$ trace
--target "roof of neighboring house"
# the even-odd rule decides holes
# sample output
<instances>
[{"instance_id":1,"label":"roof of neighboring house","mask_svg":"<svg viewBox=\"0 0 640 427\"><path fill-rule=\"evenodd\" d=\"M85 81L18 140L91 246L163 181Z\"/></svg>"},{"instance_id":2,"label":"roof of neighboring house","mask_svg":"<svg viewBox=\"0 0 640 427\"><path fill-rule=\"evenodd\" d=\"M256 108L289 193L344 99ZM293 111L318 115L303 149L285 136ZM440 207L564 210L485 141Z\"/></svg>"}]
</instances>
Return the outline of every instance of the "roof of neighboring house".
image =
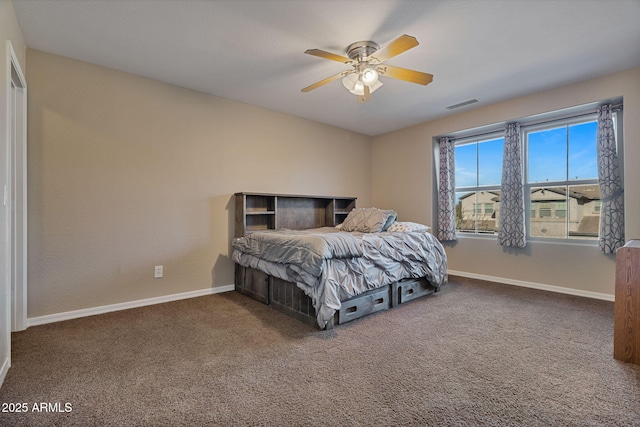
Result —
<instances>
[{"instance_id":1,"label":"roof of neighboring house","mask_svg":"<svg viewBox=\"0 0 640 427\"><path fill-rule=\"evenodd\" d=\"M493 191L481 191L486 193L495 195L497 197L490 199L494 201L499 201L499 192ZM469 192L459 197L459 200L461 200L469 197L476 194L476 192Z\"/></svg>"},{"instance_id":2,"label":"roof of neighboring house","mask_svg":"<svg viewBox=\"0 0 640 427\"><path fill-rule=\"evenodd\" d=\"M584 202L601 199L600 187L596 184L592 185L583 185L571 186L569 187L568 196L576 199L580 199ZM532 193L540 193L544 194L546 192L563 196L563 198L567 195L567 191L565 187L541 187Z\"/></svg>"},{"instance_id":3,"label":"roof of neighboring house","mask_svg":"<svg viewBox=\"0 0 640 427\"><path fill-rule=\"evenodd\" d=\"M587 202L601 199L600 187L596 184L591 185L582 185L570 186L569 189L568 196L586 203ZM539 200L561 200L556 197L559 196L563 196L562 200L567 194L565 187L540 187L535 190L534 193L545 195L546 191L552 194L548 197L535 197ZM500 192L492 191L487 191L485 192L496 196L490 200L497 202L500 202ZM459 197L459 201L465 199L475 194L477 192L469 192Z\"/></svg>"}]
</instances>

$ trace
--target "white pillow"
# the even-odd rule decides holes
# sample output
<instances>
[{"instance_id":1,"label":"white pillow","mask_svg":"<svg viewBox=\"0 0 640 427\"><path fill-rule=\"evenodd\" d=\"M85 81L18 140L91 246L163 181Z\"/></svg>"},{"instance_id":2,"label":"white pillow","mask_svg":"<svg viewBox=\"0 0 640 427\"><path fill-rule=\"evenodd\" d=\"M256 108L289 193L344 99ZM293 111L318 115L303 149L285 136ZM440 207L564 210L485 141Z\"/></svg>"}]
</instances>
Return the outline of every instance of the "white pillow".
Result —
<instances>
[{"instance_id":1,"label":"white pillow","mask_svg":"<svg viewBox=\"0 0 640 427\"><path fill-rule=\"evenodd\" d=\"M427 232L431 227L421 224L412 222L400 222L396 221L386 230L389 232Z\"/></svg>"}]
</instances>

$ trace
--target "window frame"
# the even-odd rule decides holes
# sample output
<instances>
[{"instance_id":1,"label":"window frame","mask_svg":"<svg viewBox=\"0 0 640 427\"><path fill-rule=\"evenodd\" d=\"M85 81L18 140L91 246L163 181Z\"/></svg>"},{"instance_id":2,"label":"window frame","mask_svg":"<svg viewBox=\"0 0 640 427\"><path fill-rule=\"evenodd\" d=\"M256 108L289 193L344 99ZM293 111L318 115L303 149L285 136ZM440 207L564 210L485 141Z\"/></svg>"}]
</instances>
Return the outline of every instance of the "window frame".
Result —
<instances>
[{"instance_id":1,"label":"window frame","mask_svg":"<svg viewBox=\"0 0 640 427\"><path fill-rule=\"evenodd\" d=\"M530 164L529 159L529 134L549 130L589 123L597 120L597 113L586 113L575 117L562 118L543 123L526 126L521 126L521 135L523 155L523 188L525 208L525 219L526 237L528 241L580 243L597 246L598 242L598 235L594 238L581 238L571 237L569 233L569 225L570 219L569 204L565 201L566 206L564 220L566 233L566 237L553 237L533 236L531 233L532 228L531 217L531 208L533 205L531 199L531 193L532 189L540 187L564 187L584 185L599 185L598 177L589 179L570 179L567 175L567 180L542 181L528 182ZM560 219L555 214L555 207L556 201L549 202L549 216L543 216L538 209L536 218ZM567 174L568 176L569 165L568 163L569 153L567 146Z\"/></svg>"},{"instance_id":2,"label":"window frame","mask_svg":"<svg viewBox=\"0 0 640 427\"><path fill-rule=\"evenodd\" d=\"M498 139L504 139L504 130L497 130L497 131L484 134L477 136L472 136L455 140L455 147L476 143L477 144L492 141ZM481 208L480 216L482 216L484 209L484 203L478 203L476 199L474 204L475 226L475 232L458 230L456 225L456 234L476 237L485 236L490 238L494 236L497 238L497 231L494 233L480 232L478 225L479 221L477 217L476 204ZM477 192L476 193L482 192L501 191L501 183L496 184L469 186L455 187L455 193ZM476 174L479 174L479 151L476 151ZM493 215L496 211L495 207L492 213Z\"/></svg>"},{"instance_id":3,"label":"window frame","mask_svg":"<svg viewBox=\"0 0 640 427\"><path fill-rule=\"evenodd\" d=\"M563 238L557 237L545 237L531 236L531 210L533 206L530 199L531 187L539 186L549 186L566 182L571 186L594 183L600 185L597 179L528 183L528 172L529 162L525 137L525 133L533 130L549 129L597 120L597 109L600 105L609 104L613 105L613 117L619 163L619 170L624 189L624 170L623 109L623 101L621 97L555 111L553 111L519 119L452 133L446 136L454 139L456 146L473 142L487 141L498 138L503 138L507 123L517 122L521 125L522 155L524 160L523 169L523 188L525 199L525 220L527 241L555 244L598 246L598 238L577 238L570 235L567 227L567 236ZM483 233L478 231L476 218L476 231L461 231L456 228L458 238L485 239L497 239L498 233ZM481 191L496 191L501 192L501 184L496 185L472 187L456 187L454 192ZM437 157L440 136L433 137L434 151ZM566 203L565 215L562 219L568 220L570 216L569 204ZM437 183L438 167L439 161L436 160L435 178ZM437 185L434 194L434 201L437 207ZM494 210L499 215L500 208ZM437 213L433 220L437 222ZM482 128L486 132L479 132Z\"/></svg>"}]
</instances>

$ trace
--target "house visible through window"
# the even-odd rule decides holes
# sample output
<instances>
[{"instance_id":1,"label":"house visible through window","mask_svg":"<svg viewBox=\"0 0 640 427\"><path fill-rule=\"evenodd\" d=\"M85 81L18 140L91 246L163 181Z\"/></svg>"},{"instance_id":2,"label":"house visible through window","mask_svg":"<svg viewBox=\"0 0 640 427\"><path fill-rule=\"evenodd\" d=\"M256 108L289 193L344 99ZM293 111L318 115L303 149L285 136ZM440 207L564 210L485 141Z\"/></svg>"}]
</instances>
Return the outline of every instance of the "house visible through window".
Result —
<instances>
[{"instance_id":1,"label":"house visible through window","mask_svg":"<svg viewBox=\"0 0 640 427\"><path fill-rule=\"evenodd\" d=\"M501 167L495 167L502 164L504 138L496 133L495 137L481 140L471 139L456 144L455 153L456 213L456 230L463 232L496 234L498 230L499 220L499 210L498 210L500 194Z\"/></svg>"},{"instance_id":2,"label":"house visible through window","mask_svg":"<svg viewBox=\"0 0 640 427\"><path fill-rule=\"evenodd\" d=\"M527 235L536 238L574 239L598 239L601 204L597 163L597 118L595 113L566 119L552 120L542 124L520 126L522 130L524 169L524 189ZM456 212L456 231L460 233L485 234L497 234L500 220L500 204L502 165L504 140L502 131L479 138L470 137L456 140L455 156Z\"/></svg>"},{"instance_id":3,"label":"house visible through window","mask_svg":"<svg viewBox=\"0 0 640 427\"><path fill-rule=\"evenodd\" d=\"M538 214L530 217L528 223L530 237L597 239L599 227L599 212L596 212L595 204L600 202L598 179L596 146L597 122L595 115L566 121L526 128L524 134L526 161L525 197Z\"/></svg>"}]
</instances>

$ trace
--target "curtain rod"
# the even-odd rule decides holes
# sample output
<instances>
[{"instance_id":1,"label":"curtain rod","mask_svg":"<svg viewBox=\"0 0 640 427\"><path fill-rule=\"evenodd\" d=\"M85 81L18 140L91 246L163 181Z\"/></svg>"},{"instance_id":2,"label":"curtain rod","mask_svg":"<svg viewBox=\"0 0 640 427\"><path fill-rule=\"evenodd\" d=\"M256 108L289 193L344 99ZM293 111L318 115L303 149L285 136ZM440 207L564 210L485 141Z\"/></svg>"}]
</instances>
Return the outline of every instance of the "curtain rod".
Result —
<instances>
[{"instance_id":1,"label":"curtain rod","mask_svg":"<svg viewBox=\"0 0 640 427\"><path fill-rule=\"evenodd\" d=\"M521 125L521 128L549 124L560 121L564 121L589 116L597 114L598 110L596 107L596 109L587 111L577 114L569 115L565 116L555 119L536 121L532 121L528 123ZM622 111L623 107L622 103L612 106L612 111L615 112ZM512 122L507 123L517 123L517 121Z\"/></svg>"},{"instance_id":2,"label":"curtain rod","mask_svg":"<svg viewBox=\"0 0 640 427\"><path fill-rule=\"evenodd\" d=\"M582 113L564 116L560 118L548 120L534 121L525 124L521 124L521 128L525 128L535 126L549 124L556 122L569 120L593 115L597 113L597 108ZM506 122L494 131L486 132L478 134L473 134L459 138L449 137L453 139L463 141L469 139L477 139L495 135L500 132L504 132L507 124L514 123L518 123L517 119L516 121L510 121ZM612 105L612 111L615 112L623 111L623 104Z\"/></svg>"}]
</instances>

